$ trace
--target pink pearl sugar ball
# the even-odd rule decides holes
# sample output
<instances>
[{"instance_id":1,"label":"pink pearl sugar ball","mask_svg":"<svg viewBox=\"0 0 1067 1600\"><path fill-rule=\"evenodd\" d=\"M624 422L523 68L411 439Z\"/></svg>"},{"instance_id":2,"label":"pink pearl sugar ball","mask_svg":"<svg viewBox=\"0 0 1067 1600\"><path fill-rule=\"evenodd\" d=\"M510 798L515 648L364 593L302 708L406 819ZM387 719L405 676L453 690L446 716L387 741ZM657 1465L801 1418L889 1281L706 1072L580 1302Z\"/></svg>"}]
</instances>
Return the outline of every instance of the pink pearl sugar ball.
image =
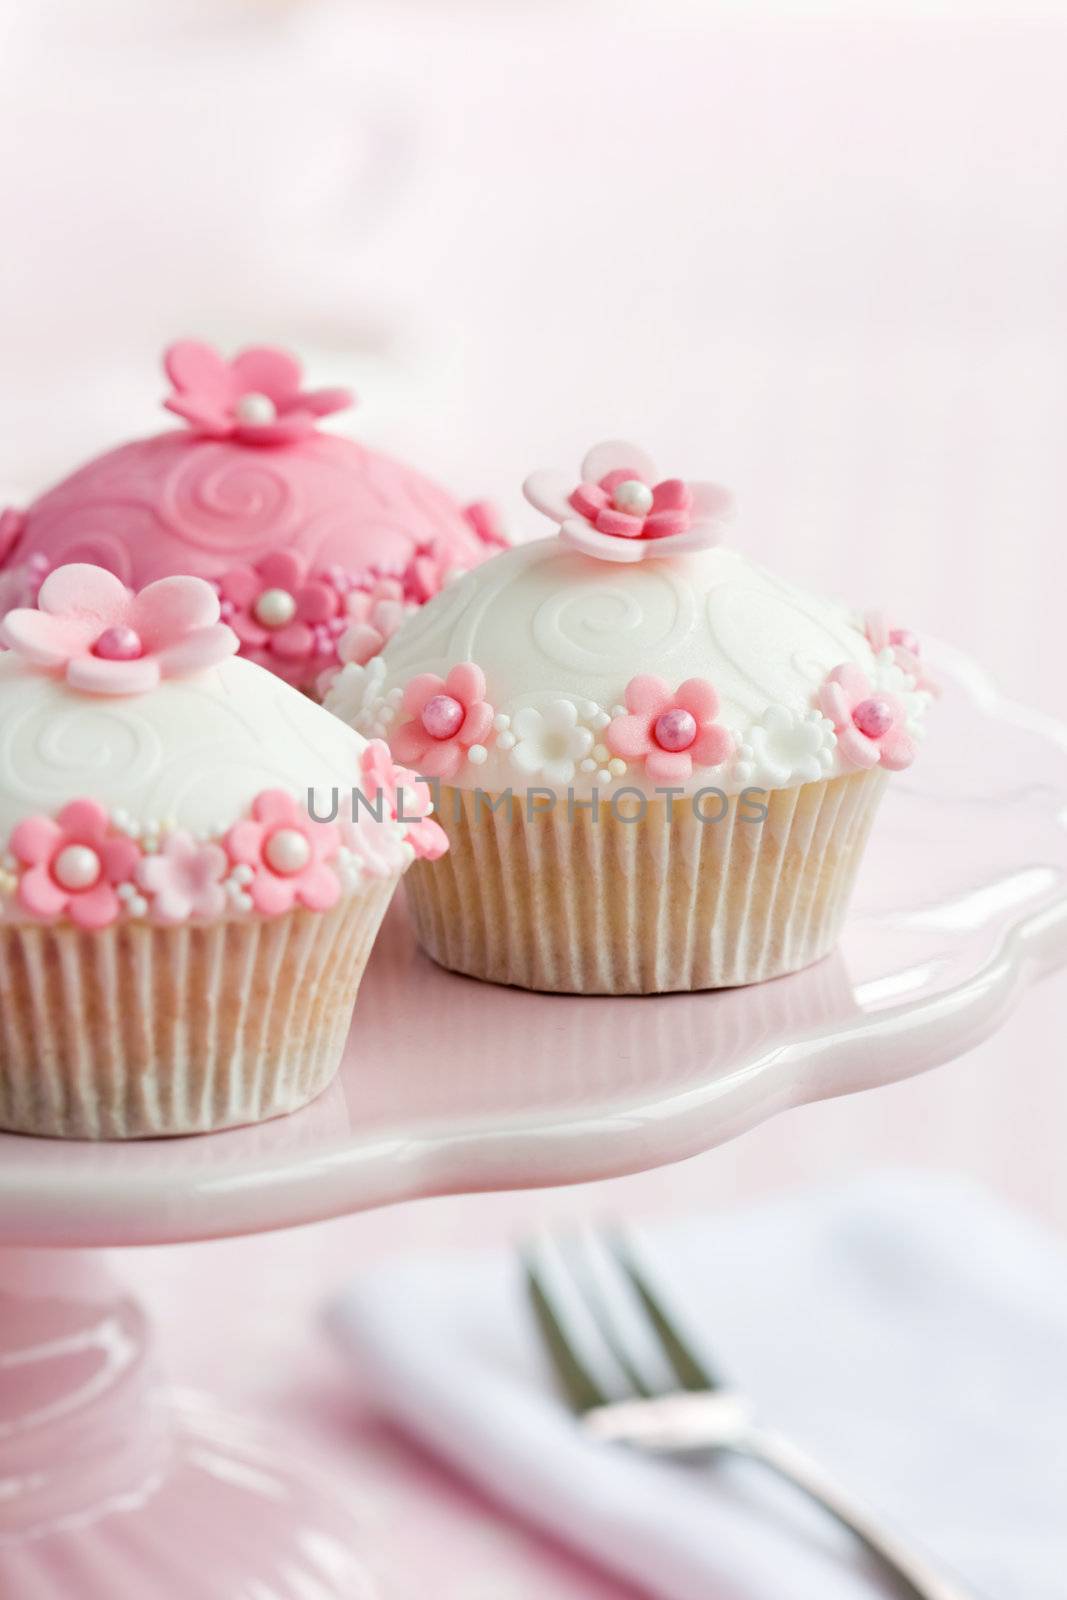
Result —
<instances>
[{"instance_id":1,"label":"pink pearl sugar ball","mask_svg":"<svg viewBox=\"0 0 1067 1600\"><path fill-rule=\"evenodd\" d=\"M661 714L656 720L653 731L656 742L662 749L673 753L682 752L691 746L697 736L697 724L692 714L684 709L676 708Z\"/></svg>"},{"instance_id":2,"label":"pink pearl sugar ball","mask_svg":"<svg viewBox=\"0 0 1067 1600\"><path fill-rule=\"evenodd\" d=\"M421 719L425 731L433 738L439 740L449 739L457 733L463 722L465 714L464 706L452 696L445 694L437 694L430 698L423 709Z\"/></svg>"},{"instance_id":3,"label":"pink pearl sugar ball","mask_svg":"<svg viewBox=\"0 0 1067 1600\"><path fill-rule=\"evenodd\" d=\"M143 646L140 636L131 626L119 625L107 629L99 636L92 648L92 653L100 659L116 661L124 661L138 659L143 655Z\"/></svg>"},{"instance_id":4,"label":"pink pearl sugar ball","mask_svg":"<svg viewBox=\"0 0 1067 1600\"><path fill-rule=\"evenodd\" d=\"M860 732L869 738L876 739L882 737L893 725L893 712L889 704L883 699L873 697L860 702L853 711L853 721Z\"/></svg>"}]
</instances>

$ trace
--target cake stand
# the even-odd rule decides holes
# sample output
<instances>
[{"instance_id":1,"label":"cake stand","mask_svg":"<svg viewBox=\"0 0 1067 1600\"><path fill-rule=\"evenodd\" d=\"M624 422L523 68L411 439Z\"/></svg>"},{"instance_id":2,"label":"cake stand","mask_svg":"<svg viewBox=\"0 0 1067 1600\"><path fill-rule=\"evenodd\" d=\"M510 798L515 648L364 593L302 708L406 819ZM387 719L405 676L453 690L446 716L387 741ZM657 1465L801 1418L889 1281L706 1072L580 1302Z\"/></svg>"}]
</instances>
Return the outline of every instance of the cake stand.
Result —
<instances>
[{"instance_id":1,"label":"cake stand","mask_svg":"<svg viewBox=\"0 0 1067 1600\"><path fill-rule=\"evenodd\" d=\"M307 1223L363 1208L452 1192L567 1184L649 1168L711 1148L786 1107L892 1082L960 1055L1001 1024L1029 982L1067 958L1067 727L1002 699L971 663L943 649L934 657L947 686L920 763L889 786L840 950L808 971L748 989L641 999L550 997L494 988L438 970L417 950L400 903L391 911L367 971L343 1068L332 1088L302 1113L254 1128L167 1142L91 1145L0 1135L0 1597L9 1600L362 1600L372 1594L359 1565L359 1524L334 1485L245 1420L168 1393L155 1374L145 1315L110 1280L92 1248L206 1239ZM226 1337L226 1306L203 1308Z\"/></svg>"}]
</instances>

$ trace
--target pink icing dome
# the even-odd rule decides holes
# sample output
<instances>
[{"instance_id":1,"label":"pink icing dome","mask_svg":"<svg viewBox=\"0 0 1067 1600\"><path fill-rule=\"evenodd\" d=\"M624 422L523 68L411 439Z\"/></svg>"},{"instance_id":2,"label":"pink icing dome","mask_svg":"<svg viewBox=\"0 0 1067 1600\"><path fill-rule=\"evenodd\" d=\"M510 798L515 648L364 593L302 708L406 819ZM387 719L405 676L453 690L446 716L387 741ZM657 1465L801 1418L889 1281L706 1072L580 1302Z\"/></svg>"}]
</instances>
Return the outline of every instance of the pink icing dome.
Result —
<instances>
[{"instance_id":1,"label":"pink icing dome","mask_svg":"<svg viewBox=\"0 0 1067 1600\"><path fill-rule=\"evenodd\" d=\"M308 690L346 658L344 638L371 636L354 625L366 614L368 594L379 602L383 589L393 604L376 608L395 618L431 597L452 572L476 565L502 543L486 507L461 508L445 491L413 469L349 439L317 431L310 416L300 430L283 435L277 421L259 442L254 427L236 420L227 436L219 436L221 423L200 423L120 446L88 462L23 510L0 514L0 613L31 598L46 572L60 565L82 561L108 568L134 591L171 574L190 574L214 581L245 654ZM229 365L204 347L185 345L168 351L168 369L174 378L174 352L193 350L231 374L245 357ZM245 355L286 361L298 375L296 364L276 352L256 351ZM320 391L337 405L348 400L342 391ZM264 384L261 362L255 399L262 405Z\"/></svg>"}]
</instances>

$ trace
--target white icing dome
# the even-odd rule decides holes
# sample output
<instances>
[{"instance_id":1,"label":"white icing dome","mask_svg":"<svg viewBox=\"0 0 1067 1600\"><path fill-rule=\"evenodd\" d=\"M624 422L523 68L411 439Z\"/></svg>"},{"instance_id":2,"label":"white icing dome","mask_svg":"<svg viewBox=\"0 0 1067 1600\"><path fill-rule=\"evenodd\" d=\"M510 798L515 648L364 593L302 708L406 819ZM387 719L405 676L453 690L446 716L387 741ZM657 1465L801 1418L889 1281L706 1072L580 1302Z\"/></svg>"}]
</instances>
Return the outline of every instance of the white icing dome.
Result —
<instances>
[{"instance_id":1,"label":"white icing dome","mask_svg":"<svg viewBox=\"0 0 1067 1600\"><path fill-rule=\"evenodd\" d=\"M220 834L247 813L257 794L279 787L303 802L310 788L340 787L347 794L359 780L360 759L367 742L293 688L250 662L234 657L190 677L167 679L149 693L108 697L88 695L70 686L65 679L34 670L13 651L0 655L0 838L6 839L25 817L53 813L75 798L87 797L138 825L166 822L196 834Z\"/></svg>"},{"instance_id":2,"label":"white icing dome","mask_svg":"<svg viewBox=\"0 0 1067 1600\"><path fill-rule=\"evenodd\" d=\"M858 669L868 684L867 721L875 730L889 703L910 740L928 700L889 648L873 648L863 622L842 604L803 592L722 546L628 562L597 559L553 537L507 551L458 579L402 626L379 658L364 668L347 667L325 704L365 733L389 736L398 759L458 786L497 792L537 785L561 791L634 785L651 794L661 782L644 756L621 758L625 740L611 728L635 708L626 693L636 679L655 674L672 693L697 678L715 692L693 700L698 717L677 706L658 724L661 752L697 750L701 709L714 704L715 737L703 748L718 761L695 762L676 785L690 793L711 784L733 793L747 786L789 787L854 768L823 709L822 689L832 671L845 665ZM420 717L431 713L442 730L451 727L441 696L463 703L474 738L452 769L422 734ZM474 699L492 709L491 725L463 689L405 690L422 674L444 679L462 663L473 663L485 678ZM435 703L423 713L416 706L427 692Z\"/></svg>"}]
</instances>

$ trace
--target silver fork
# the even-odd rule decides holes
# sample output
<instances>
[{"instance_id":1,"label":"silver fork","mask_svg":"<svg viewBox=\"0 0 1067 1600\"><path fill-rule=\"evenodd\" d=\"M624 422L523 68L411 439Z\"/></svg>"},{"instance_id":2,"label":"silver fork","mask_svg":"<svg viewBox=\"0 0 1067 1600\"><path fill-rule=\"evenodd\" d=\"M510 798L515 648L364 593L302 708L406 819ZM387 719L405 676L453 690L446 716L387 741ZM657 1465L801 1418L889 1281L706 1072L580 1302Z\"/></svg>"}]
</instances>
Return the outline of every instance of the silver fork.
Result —
<instances>
[{"instance_id":1,"label":"silver fork","mask_svg":"<svg viewBox=\"0 0 1067 1600\"><path fill-rule=\"evenodd\" d=\"M956 1583L937 1573L927 1561L830 1480L820 1467L789 1441L754 1422L749 1399L726 1386L695 1353L665 1309L623 1237L614 1235L601 1240L567 1238L530 1245L524 1252L527 1288L541 1335L567 1401L590 1436L654 1455L681 1457L725 1451L760 1461L802 1491L850 1531L897 1583L906 1600L976 1600ZM578 1321L585 1322L584 1346Z\"/></svg>"}]
</instances>

